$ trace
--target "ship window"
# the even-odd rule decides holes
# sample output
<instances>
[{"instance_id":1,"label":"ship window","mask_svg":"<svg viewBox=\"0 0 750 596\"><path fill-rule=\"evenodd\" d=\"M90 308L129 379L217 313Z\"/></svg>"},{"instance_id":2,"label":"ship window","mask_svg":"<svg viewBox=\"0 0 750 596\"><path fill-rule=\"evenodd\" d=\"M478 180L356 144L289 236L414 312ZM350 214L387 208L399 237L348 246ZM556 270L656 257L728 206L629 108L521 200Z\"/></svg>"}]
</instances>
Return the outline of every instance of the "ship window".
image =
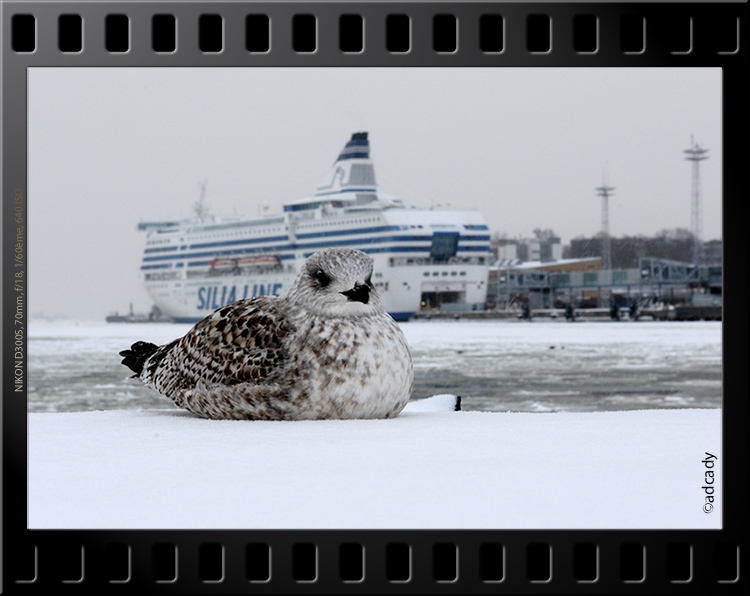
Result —
<instances>
[{"instance_id":1,"label":"ship window","mask_svg":"<svg viewBox=\"0 0 750 596\"><path fill-rule=\"evenodd\" d=\"M451 276L456 276L457 274L457 272L456 271L452 271L451 274Z\"/></svg>"},{"instance_id":2,"label":"ship window","mask_svg":"<svg viewBox=\"0 0 750 596\"><path fill-rule=\"evenodd\" d=\"M456 256L457 248L458 246L459 234L454 232L447 233L435 233L432 239L431 254L431 258L438 261L445 261Z\"/></svg>"},{"instance_id":3,"label":"ship window","mask_svg":"<svg viewBox=\"0 0 750 596\"><path fill-rule=\"evenodd\" d=\"M438 276L439 274L440 273L436 271L431 274L434 276Z\"/></svg>"},{"instance_id":4,"label":"ship window","mask_svg":"<svg viewBox=\"0 0 750 596\"><path fill-rule=\"evenodd\" d=\"M429 272L425 271L423 274L423 276L429 276Z\"/></svg>"},{"instance_id":5,"label":"ship window","mask_svg":"<svg viewBox=\"0 0 750 596\"><path fill-rule=\"evenodd\" d=\"M460 274L460 276L465 276L466 274L466 272L465 271L461 271Z\"/></svg>"},{"instance_id":6,"label":"ship window","mask_svg":"<svg viewBox=\"0 0 750 596\"><path fill-rule=\"evenodd\" d=\"M442 274L442 276L447 276L448 274L448 272L447 271L443 271Z\"/></svg>"}]
</instances>

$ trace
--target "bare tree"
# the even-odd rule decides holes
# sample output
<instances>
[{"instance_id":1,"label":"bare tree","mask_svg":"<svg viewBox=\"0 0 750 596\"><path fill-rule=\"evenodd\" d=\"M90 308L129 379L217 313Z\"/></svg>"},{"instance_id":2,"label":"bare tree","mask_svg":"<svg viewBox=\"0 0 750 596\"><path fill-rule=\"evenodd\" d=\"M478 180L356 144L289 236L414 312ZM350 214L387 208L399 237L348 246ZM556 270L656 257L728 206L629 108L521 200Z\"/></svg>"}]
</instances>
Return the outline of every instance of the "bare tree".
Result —
<instances>
[{"instance_id":1,"label":"bare tree","mask_svg":"<svg viewBox=\"0 0 750 596\"><path fill-rule=\"evenodd\" d=\"M552 229L547 229L535 228L533 231L535 238L540 242L548 242L553 238L558 237Z\"/></svg>"}]
</instances>

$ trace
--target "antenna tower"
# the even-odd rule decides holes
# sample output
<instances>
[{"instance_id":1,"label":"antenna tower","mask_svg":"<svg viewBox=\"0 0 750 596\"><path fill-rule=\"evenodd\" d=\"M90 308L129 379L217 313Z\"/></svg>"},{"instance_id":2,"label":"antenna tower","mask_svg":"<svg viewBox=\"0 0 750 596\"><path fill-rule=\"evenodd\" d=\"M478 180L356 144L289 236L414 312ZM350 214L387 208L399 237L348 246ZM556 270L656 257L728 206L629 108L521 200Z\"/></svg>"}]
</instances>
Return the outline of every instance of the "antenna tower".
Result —
<instances>
[{"instance_id":1,"label":"antenna tower","mask_svg":"<svg viewBox=\"0 0 750 596\"><path fill-rule=\"evenodd\" d=\"M197 219L202 222L206 220L208 213L208 209L205 203L205 195L207 183L207 180L198 182L201 189L201 193L198 202L194 205L194 209L196 214Z\"/></svg>"},{"instance_id":2,"label":"antenna tower","mask_svg":"<svg viewBox=\"0 0 750 596\"><path fill-rule=\"evenodd\" d=\"M708 149L702 148L699 144L695 143L691 134L691 148L683 151L688 155L685 159L692 162L691 214L692 250L692 260L695 265L699 264L702 259L702 215L700 185L700 174L699 167L700 161L708 159Z\"/></svg>"},{"instance_id":3,"label":"antenna tower","mask_svg":"<svg viewBox=\"0 0 750 596\"><path fill-rule=\"evenodd\" d=\"M606 172L604 176L603 186L596 188L598 196L602 196L602 268L605 270L612 270L611 249L611 244L609 230L608 198L613 195L614 187L607 186L606 181Z\"/></svg>"}]
</instances>

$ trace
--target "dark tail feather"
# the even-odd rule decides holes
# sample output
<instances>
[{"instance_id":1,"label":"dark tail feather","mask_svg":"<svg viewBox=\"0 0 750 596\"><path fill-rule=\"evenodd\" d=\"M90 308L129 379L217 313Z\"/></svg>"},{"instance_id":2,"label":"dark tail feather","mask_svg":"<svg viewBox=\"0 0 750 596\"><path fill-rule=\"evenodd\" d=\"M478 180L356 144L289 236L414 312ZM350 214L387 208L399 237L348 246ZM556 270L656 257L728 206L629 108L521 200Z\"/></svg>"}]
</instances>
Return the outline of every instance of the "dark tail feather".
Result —
<instances>
[{"instance_id":1,"label":"dark tail feather","mask_svg":"<svg viewBox=\"0 0 750 596\"><path fill-rule=\"evenodd\" d=\"M121 363L130 368L138 377L143 369L143 365L146 359L158 349L157 345L148 342L138 341L132 345L130 349L119 352L119 355L124 357Z\"/></svg>"}]
</instances>

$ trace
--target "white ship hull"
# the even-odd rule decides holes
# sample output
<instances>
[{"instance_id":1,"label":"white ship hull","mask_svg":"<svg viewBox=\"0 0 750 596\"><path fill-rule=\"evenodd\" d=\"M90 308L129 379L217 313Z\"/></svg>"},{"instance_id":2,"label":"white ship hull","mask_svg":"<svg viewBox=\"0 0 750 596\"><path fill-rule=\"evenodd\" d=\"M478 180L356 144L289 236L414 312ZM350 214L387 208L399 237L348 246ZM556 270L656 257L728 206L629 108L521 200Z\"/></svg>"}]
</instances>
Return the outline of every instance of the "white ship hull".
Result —
<instances>
[{"instance_id":1,"label":"white ship hull","mask_svg":"<svg viewBox=\"0 0 750 596\"><path fill-rule=\"evenodd\" d=\"M348 246L369 253L375 262L373 281L383 298L387 311L397 320L405 320L421 309L471 310L485 308L489 257L489 231L480 214L475 210L421 209L406 207L398 200L378 192L375 184L366 133L357 133L347 145L324 182L314 196L285 205L283 214L253 220L236 218L225 219L209 218L199 211L199 217L189 221L144 223L138 228L149 232L141 270L145 286L158 308L178 322L196 322L217 309L237 300L264 295L281 296L290 288L303 261L315 251L328 246Z\"/></svg>"},{"instance_id":2,"label":"white ship hull","mask_svg":"<svg viewBox=\"0 0 750 596\"><path fill-rule=\"evenodd\" d=\"M296 272L275 275L253 276L238 276L226 279L204 280L189 282L184 280L145 285L155 304L166 314L177 322L195 323L215 310L240 299L266 295L281 296L288 290L296 277ZM427 266L391 267L378 288L383 298L386 309L394 319L403 321L407 320L424 306L421 301L424 294L459 294L463 299L448 304L459 306L466 310L481 309L485 306L487 268L482 266L464 267L467 275L459 280L449 277L441 277L443 272L450 274L455 266ZM379 259L375 258L375 272L381 271ZM438 272L437 279L431 276Z\"/></svg>"}]
</instances>

